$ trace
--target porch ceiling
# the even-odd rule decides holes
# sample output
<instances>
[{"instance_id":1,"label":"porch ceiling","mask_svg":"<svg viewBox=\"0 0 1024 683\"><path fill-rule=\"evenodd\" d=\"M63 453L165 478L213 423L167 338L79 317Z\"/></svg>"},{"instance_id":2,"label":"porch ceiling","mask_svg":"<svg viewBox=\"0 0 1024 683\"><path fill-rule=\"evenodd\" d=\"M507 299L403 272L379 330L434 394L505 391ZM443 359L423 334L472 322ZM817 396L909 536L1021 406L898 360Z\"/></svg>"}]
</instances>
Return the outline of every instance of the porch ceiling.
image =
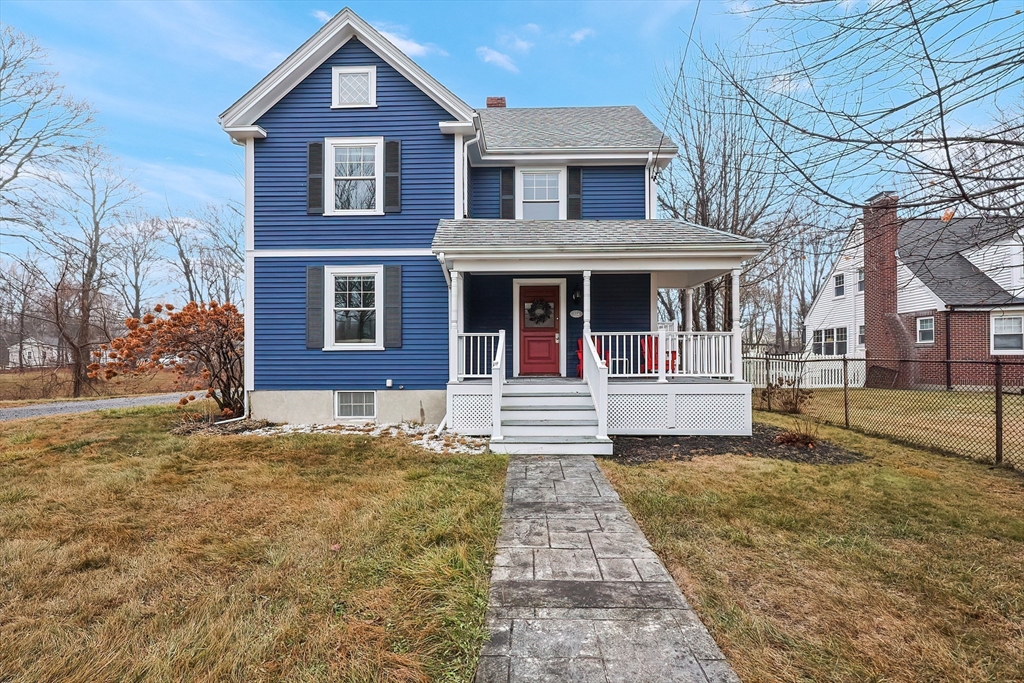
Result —
<instances>
[{"instance_id":1,"label":"porch ceiling","mask_svg":"<svg viewBox=\"0 0 1024 683\"><path fill-rule=\"evenodd\" d=\"M683 271L723 272L739 266L765 249L765 243L676 220L519 220L464 219L440 221L432 245L433 252L444 257L444 262L451 270L506 272L540 272L556 270L582 270L622 272Z\"/></svg>"}]
</instances>

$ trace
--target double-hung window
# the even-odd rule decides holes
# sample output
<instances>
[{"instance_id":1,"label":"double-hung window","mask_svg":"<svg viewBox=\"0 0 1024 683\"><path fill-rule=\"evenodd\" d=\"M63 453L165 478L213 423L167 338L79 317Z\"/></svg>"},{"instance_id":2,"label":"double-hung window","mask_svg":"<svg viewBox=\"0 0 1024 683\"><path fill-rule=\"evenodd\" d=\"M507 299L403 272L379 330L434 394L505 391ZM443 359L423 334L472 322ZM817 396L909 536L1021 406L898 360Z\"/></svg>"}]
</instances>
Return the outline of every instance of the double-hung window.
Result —
<instances>
[{"instance_id":1,"label":"double-hung window","mask_svg":"<svg viewBox=\"0 0 1024 683\"><path fill-rule=\"evenodd\" d=\"M848 351L848 332L846 327L839 328L829 328L813 331L812 351L814 355L824 355L828 356L839 355L845 355Z\"/></svg>"},{"instance_id":2,"label":"double-hung window","mask_svg":"<svg viewBox=\"0 0 1024 683\"><path fill-rule=\"evenodd\" d=\"M564 174L561 170L551 169L539 169L537 170L523 170L519 173L520 193L521 198L519 210L521 219L538 219L555 220L565 218L566 214L564 197L565 193L565 183Z\"/></svg>"},{"instance_id":3,"label":"double-hung window","mask_svg":"<svg viewBox=\"0 0 1024 683\"><path fill-rule=\"evenodd\" d=\"M857 269L857 292L864 292L865 288L865 281L864 268Z\"/></svg>"},{"instance_id":4,"label":"double-hung window","mask_svg":"<svg viewBox=\"0 0 1024 683\"><path fill-rule=\"evenodd\" d=\"M327 138L325 146L325 167L329 173L327 215L383 215L383 138Z\"/></svg>"},{"instance_id":5,"label":"double-hung window","mask_svg":"<svg viewBox=\"0 0 1024 683\"><path fill-rule=\"evenodd\" d=\"M934 343L934 317L922 317L917 319L917 343L922 344L930 344Z\"/></svg>"},{"instance_id":6,"label":"double-hung window","mask_svg":"<svg viewBox=\"0 0 1024 683\"><path fill-rule=\"evenodd\" d=\"M1019 353L1024 352L1024 315L992 315L992 353L996 354L1003 353Z\"/></svg>"},{"instance_id":7,"label":"double-hung window","mask_svg":"<svg viewBox=\"0 0 1024 683\"><path fill-rule=\"evenodd\" d=\"M847 338L848 334L847 328L843 327L835 329L835 355L846 355L848 342Z\"/></svg>"},{"instance_id":8,"label":"double-hung window","mask_svg":"<svg viewBox=\"0 0 1024 683\"><path fill-rule=\"evenodd\" d=\"M358 349L375 350L383 348L382 322L382 300L383 268L379 266L343 266L325 268L328 310L325 319L325 338L328 348L339 349Z\"/></svg>"},{"instance_id":9,"label":"double-hung window","mask_svg":"<svg viewBox=\"0 0 1024 683\"><path fill-rule=\"evenodd\" d=\"M823 355L823 330L815 330L813 334L812 351L814 355Z\"/></svg>"},{"instance_id":10,"label":"double-hung window","mask_svg":"<svg viewBox=\"0 0 1024 683\"><path fill-rule=\"evenodd\" d=\"M844 274L836 274L834 277L834 297L841 297L845 295L845 278Z\"/></svg>"},{"instance_id":11,"label":"double-hung window","mask_svg":"<svg viewBox=\"0 0 1024 683\"><path fill-rule=\"evenodd\" d=\"M332 71L332 108L376 107L376 66L333 66Z\"/></svg>"},{"instance_id":12,"label":"double-hung window","mask_svg":"<svg viewBox=\"0 0 1024 683\"><path fill-rule=\"evenodd\" d=\"M864 346L866 342L866 338L865 325L860 325L858 329L858 340L857 342L859 346Z\"/></svg>"}]
</instances>

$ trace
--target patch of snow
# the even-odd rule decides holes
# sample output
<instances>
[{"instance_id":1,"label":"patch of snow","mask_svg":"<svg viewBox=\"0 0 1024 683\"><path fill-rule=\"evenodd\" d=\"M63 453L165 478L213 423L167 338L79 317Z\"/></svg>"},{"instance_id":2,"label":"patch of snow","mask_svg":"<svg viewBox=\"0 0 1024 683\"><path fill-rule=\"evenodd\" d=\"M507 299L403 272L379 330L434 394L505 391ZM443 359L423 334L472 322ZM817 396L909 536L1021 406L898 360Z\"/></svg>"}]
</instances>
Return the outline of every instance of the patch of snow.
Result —
<instances>
[{"instance_id":1,"label":"patch of snow","mask_svg":"<svg viewBox=\"0 0 1024 683\"><path fill-rule=\"evenodd\" d=\"M351 424L287 424L275 425L244 432L239 435L246 436L273 436L295 434L331 434L398 437L406 438L414 445L433 452L447 453L479 454L487 451L487 439L470 437L448 433L434 435L438 425L430 425L403 423L399 424L380 424L366 423L361 425Z\"/></svg>"}]
</instances>

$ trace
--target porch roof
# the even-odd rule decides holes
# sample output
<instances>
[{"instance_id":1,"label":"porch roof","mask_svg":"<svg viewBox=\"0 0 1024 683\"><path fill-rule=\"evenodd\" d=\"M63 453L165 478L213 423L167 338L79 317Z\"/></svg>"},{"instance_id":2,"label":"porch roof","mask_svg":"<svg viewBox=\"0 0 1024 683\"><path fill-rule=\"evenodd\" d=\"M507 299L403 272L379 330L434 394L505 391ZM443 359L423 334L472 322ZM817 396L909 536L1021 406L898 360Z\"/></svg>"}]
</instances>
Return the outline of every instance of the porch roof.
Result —
<instances>
[{"instance_id":1,"label":"porch roof","mask_svg":"<svg viewBox=\"0 0 1024 683\"><path fill-rule=\"evenodd\" d=\"M432 244L434 253L489 254L631 252L651 252L687 254L697 251L708 252L726 251L730 253L742 252L748 257L756 255L767 247L763 242L678 220L664 219L632 220L519 220L497 219L440 220Z\"/></svg>"}]
</instances>

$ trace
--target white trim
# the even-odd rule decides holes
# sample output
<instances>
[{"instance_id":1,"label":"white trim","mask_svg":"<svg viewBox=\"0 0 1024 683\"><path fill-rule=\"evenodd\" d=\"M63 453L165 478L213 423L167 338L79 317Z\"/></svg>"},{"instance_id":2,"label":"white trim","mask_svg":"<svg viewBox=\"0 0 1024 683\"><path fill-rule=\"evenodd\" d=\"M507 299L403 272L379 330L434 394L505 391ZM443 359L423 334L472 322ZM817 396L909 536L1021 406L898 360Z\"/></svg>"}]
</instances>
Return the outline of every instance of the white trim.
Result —
<instances>
[{"instance_id":1,"label":"white trim","mask_svg":"<svg viewBox=\"0 0 1024 683\"><path fill-rule=\"evenodd\" d=\"M282 98L355 35L363 43L457 119L470 122L475 110L452 93L351 10L347 8L342 10L246 94L220 115L219 120L225 130L240 126L253 124Z\"/></svg>"},{"instance_id":2,"label":"white trim","mask_svg":"<svg viewBox=\"0 0 1024 683\"><path fill-rule=\"evenodd\" d=\"M524 167L517 166L515 170L515 219L523 220L523 174L529 174L558 173L558 220L567 220L567 166L537 167L530 166Z\"/></svg>"},{"instance_id":3,"label":"white trim","mask_svg":"<svg viewBox=\"0 0 1024 683\"><path fill-rule=\"evenodd\" d=\"M360 249L272 249L250 250L251 255L255 258L278 258L299 257L310 258L323 257L327 258L340 257L429 257L434 258L435 254L428 248L409 248L381 249L372 248Z\"/></svg>"},{"instance_id":4,"label":"white trim","mask_svg":"<svg viewBox=\"0 0 1024 683\"><path fill-rule=\"evenodd\" d=\"M332 93L330 109L376 108L376 65L367 66L332 66L331 74L332 82L331 89ZM350 74L352 73L368 75L368 88L369 102L354 104L339 104L338 75L343 74Z\"/></svg>"},{"instance_id":5,"label":"white trim","mask_svg":"<svg viewBox=\"0 0 1024 683\"><path fill-rule=\"evenodd\" d=\"M245 392L253 391L255 374L254 368L255 358L255 305L254 260L253 253L255 237L254 223L255 219L255 140L250 138L245 140L244 163L244 208L246 257L245 262L245 284L243 322L244 331L243 346L243 387ZM245 403L248 412L248 399Z\"/></svg>"},{"instance_id":6,"label":"white trim","mask_svg":"<svg viewBox=\"0 0 1024 683\"><path fill-rule=\"evenodd\" d=\"M323 351L384 351L383 336L383 279L384 265L346 265L344 266L324 266L324 339L325 345ZM375 336L375 344L357 343L343 343L339 344L334 342L334 277L338 275L366 275L371 273L375 278L375 309L376 313Z\"/></svg>"},{"instance_id":7,"label":"white trim","mask_svg":"<svg viewBox=\"0 0 1024 683\"><path fill-rule=\"evenodd\" d=\"M520 285L530 286L559 285L560 322L559 361L560 377L566 377L566 331L567 327L566 294L566 278L514 278L512 282L513 288L513 377L519 377L520 353L519 317L520 309Z\"/></svg>"},{"instance_id":8,"label":"white trim","mask_svg":"<svg viewBox=\"0 0 1024 683\"><path fill-rule=\"evenodd\" d=\"M471 153L471 159L474 166L507 166L519 163L525 164L558 165L645 165L652 150L644 149L604 149L540 150L529 149L525 150L513 150L503 149L495 153L482 152L474 146L475 153ZM664 168L676 156L674 151L671 156L660 158L657 163L658 168Z\"/></svg>"},{"instance_id":9,"label":"white trim","mask_svg":"<svg viewBox=\"0 0 1024 683\"><path fill-rule=\"evenodd\" d=\"M372 215L377 216L384 215L384 137L330 137L325 139L324 150L324 216L359 216ZM334 208L334 186L335 178L334 150L339 147L356 147L374 146L375 184L376 188L375 199L375 208L371 210L358 209L340 210Z\"/></svg>"},{"instance_id":10,"label":"white trim","mask_svg":"<svg viewBox=\"0 0 1024 683\"><path fill-rule=\"evenodd\" d=\"M463 218L462 212L464 200L465 180L465 165L463 161L463 136L460 132L453 135L454 141L454 199L453 218L458 219Z\"/></svg>"},{"instance_id":11,"label":"white trim","mask_svg":"<svg viewBox=\"0 0 1024 683\"><path fill-rule=\"evenodd\" d=\"M378 412L377 390L359 390L343 389L332 391L333 411L334 419L336 420L365 422L371 420L376 420ZM371 393L373 397L373 414L370 416L341 416L339 413L338 395L342 393Z\"/></svg>"},{"instance_id":12,"label":"white trim","mask_svg":"<svg viewBox=\"0 0 1024 683\"><path fill-rule=\"evenodd\" d=\"M998 350L994 348L995 326L995 322L996 318L1022 318L1022 326L1024 326L1024 309L1020 310L1004 310L994 310L990 312L990 325L989 329L990 351L990 355L1024 355L1024 349L1002 349Z\"/></svg>"}]
</instances>

